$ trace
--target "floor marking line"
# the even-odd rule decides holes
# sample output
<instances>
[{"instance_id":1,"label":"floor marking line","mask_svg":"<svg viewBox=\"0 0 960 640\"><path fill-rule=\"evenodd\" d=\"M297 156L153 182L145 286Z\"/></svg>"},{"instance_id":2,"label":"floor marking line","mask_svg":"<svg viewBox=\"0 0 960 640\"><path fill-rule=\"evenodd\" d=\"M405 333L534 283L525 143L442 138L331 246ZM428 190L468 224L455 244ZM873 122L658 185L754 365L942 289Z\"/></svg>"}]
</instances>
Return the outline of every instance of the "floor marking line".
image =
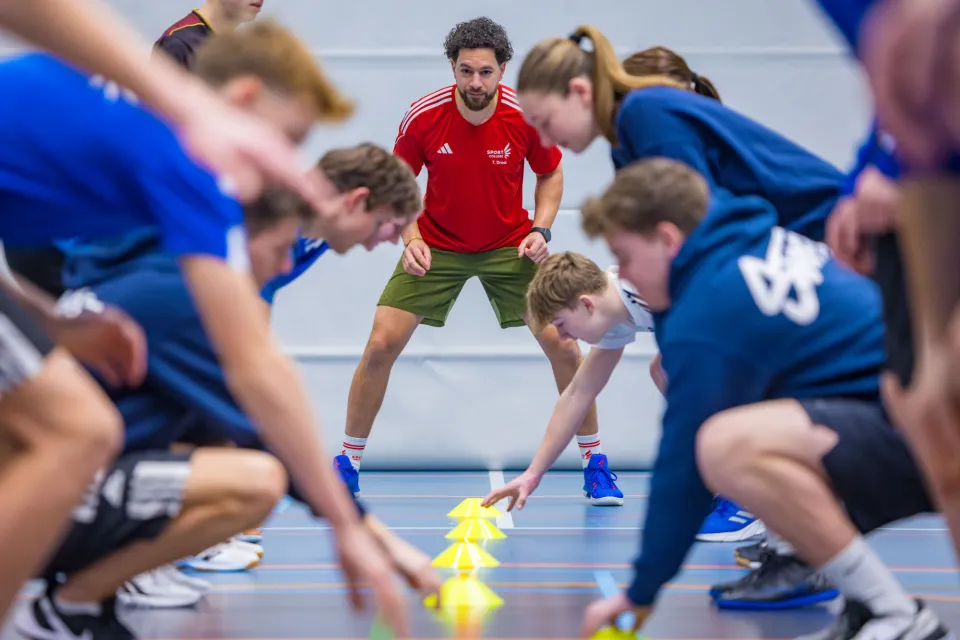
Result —
<instances>
[{"instance_id":1,"label":"floor marking line","mask_svg":"<svg viewBox=\"0 0 960 640\"><path fill-rule=\"evenodd\" d=\"M503 499L495 505L504 515L496 519L497 527L501 529L514 529L514 523L512 513L508 512L506 508L509 503L509 499ZM499 470L490 470L489 475L491 490L501 489L506 484L503 471Z\"/></svg>"},{"instance_id":2,"label":"floor marking line","mask_svg":"<svg viewBox=\"0 0 960 640\"><path fill-rule=\"evenodd\" d=\"M600 591L604 598L611 598L618 595L621 591L621 588L612 574L608 571L596 571L594 574L595 580ZM628 630L632 629L636 619L632 612L626 612L617 618L617 627L623 630Z\"/></svg>"}]
</instances>

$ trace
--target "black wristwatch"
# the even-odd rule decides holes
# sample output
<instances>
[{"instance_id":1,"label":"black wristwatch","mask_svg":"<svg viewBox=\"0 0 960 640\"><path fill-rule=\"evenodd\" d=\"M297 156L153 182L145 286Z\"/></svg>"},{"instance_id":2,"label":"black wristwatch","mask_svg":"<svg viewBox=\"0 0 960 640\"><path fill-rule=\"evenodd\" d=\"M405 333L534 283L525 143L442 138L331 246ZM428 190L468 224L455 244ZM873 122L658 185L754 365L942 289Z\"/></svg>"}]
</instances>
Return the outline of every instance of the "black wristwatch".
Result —
<instances>
[{"instance_id":1,"label":"black wristwatch","mask_svg":"<svg viewBox=\"0 0 960 640\"><path fill-rule=\"evenodd\" d=\"M533 227L530 232L539 232L544 238L548 244L551 240L552 235L550 228L537 227Z\"/></svg>"}]
</instances>

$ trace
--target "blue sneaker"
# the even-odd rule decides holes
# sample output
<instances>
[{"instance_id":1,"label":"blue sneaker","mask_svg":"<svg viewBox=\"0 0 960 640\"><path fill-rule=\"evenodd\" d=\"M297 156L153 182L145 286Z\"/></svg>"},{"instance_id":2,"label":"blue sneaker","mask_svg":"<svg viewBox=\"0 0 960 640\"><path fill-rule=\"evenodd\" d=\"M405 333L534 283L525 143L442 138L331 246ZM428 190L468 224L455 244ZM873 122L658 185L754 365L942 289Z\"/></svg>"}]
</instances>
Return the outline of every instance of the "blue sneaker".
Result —
<instances>
[{"instance_id":1,"label":"blue sneaker","mask_svg":"<svg viewBox=\"0 0 960 640\"><path fill-rule=\"evenodd\" d=\"M838 590L830 584L822 574L792 555L781 555L768 550L759 568L734 581L713 586L709 594L719 609L760 610L778 610L805 607L836 599L840 595Z\"/></svg>"},{"instance_id":2,"label":"blue sneaker","mask_svg":"<svg viewBox=\"0 0 960 640\"><path fill-rule=\"evenodd\" d=\"M751 513L742 509L739 505L721 497L717 497L714 502L714 510L705 520L697 537L698 540L708 542L736 542L746 540L765 533L765 525Z\"/></svg>"},{"instance_id":3,"label":"blue sneaker","mask_svg":"<svg viewBox=\"0 0 960 640\"><path fill-rule=\"evenodd\" d=\"M334 458L334 466L339 472L343 480L351 491L354 496L358 496L360 492L359 481L359 471L354 468L348 456L344 455L340 455Z\"/></svg>"},{"instance_id":4,"label":"blue sneaker","mask_svg":"<svg viewBox=\"0 0 960 640\"><path fill-rule=\"evenodd\" d=\"M594 506L623 506L623 494L614 482L618 477L609 469L607 457L601 453L591 457L587 466L584 470L584 478L583 493Z\"/></svg>"}]
</instances>

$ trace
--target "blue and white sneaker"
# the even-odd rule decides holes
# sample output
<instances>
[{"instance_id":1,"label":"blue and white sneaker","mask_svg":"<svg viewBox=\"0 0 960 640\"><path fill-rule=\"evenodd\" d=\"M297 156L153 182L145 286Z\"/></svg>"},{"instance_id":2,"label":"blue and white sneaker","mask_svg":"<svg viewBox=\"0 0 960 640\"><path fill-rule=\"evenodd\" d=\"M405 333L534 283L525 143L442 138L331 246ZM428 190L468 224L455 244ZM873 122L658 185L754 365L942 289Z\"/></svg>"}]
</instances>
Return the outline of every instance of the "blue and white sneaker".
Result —
<instances>
[{"instance_id":1,"label":"blue and white sneaker","mask_svg":"<svg viewBox=\"0 0 960 640\"><path fill-rule=\"evenodd\" d=\"M718 496L714 501L714 509L704 522L696 540L707 542L736 542L746 540L765 533L765 525L751 513L743 509L738 504Z\"/></svg>"},{"instance_id":2,"label":"blue and white sneaker","mask_svg":"<svg viewBox=\"0 0 960 640\"><path fill-rule=\"evenodd\" d=\"M359 481L359 471L354 468L348 456L344 455L339 455L334 458L334 466L339 472L343 480L351 491L354 496L358 496L360 492Z\"/></svg>"},{"instance_id":3,"label":"blue and white sneaker","mask_svg":"<svg viewBox=\"0 0 960 640\"><path fill-rule=\"evenodd\" d=\"M623 506L623 494L614 482L618 476L609 469L607 457L602 454L592 455L587 466L584 470L584 478L583 493L590 501L593 506Z\"/></svg>"}]
</instances>

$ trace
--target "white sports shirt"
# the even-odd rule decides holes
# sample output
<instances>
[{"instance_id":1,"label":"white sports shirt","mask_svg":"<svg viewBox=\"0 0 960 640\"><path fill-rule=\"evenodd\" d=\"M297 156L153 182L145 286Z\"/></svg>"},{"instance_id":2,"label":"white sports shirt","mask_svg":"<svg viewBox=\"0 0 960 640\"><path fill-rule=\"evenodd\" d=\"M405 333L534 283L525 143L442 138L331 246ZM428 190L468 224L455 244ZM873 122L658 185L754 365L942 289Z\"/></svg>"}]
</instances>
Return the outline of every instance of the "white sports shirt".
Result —
<instances>
[{"instance_id":1,"label":"white sports shirt","mask_svg":"<svg viewBox=\"0 0 960 640\"><path fill-rule=\"evenodd\" d=\"M613 284L617 289L623 302L629 313L629 319L625 322L615 326L598 342L593 346L600 349L612 350L621 348L636 341L636 332L652 332L654 325L653 317L647 305L638 294L633 286L619 278L618 270L615 266L608 269L607 274Z\"/></svg>"}]
</instances>

